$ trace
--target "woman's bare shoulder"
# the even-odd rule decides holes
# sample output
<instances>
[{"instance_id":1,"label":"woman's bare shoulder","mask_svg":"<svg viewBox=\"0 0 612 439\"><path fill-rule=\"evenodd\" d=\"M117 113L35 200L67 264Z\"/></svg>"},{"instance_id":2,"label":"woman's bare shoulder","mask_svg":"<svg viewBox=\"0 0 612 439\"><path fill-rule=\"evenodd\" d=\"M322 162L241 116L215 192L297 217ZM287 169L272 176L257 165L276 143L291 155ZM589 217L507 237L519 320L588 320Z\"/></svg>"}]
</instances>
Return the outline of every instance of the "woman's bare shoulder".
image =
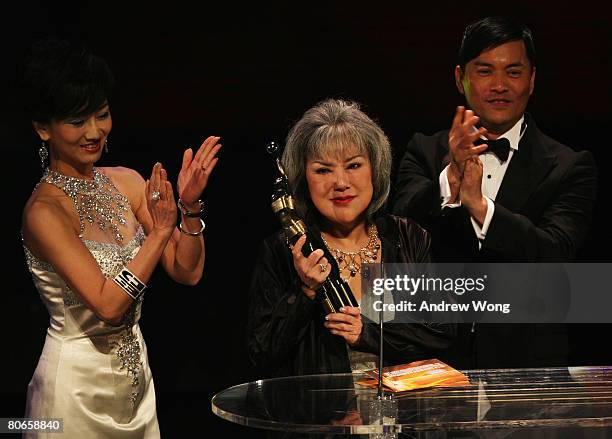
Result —
<instances>
[{"instance_id":1,"label":"woman's bare shoulder","mask_svg":"<svg viewBox=\"0 0 612 439\"><path fill-rule=\"evenodd\" d=\"M65 210L64 208L67 203L72 203L72 201L63 190L51 184L45 183L43 182L36 187L26 203L23 212L23 217L53 214L62 214Z\"/></svg>"},{"instance_id":2,"label":"woman's bare shoulder","mask_svg":"<svg viewBox=\"0 0 612 439\"><path fill-rule=\"evenodd\" d=\"M22 214L22 234L26 244L31 250L38 247L37 242L41 239L45 239L50 231L60 229L73 230L75 219L74 209L72 200L60 189L50 184L42 183L35 190L27 201Z\"/></svg>"}]
</instances>

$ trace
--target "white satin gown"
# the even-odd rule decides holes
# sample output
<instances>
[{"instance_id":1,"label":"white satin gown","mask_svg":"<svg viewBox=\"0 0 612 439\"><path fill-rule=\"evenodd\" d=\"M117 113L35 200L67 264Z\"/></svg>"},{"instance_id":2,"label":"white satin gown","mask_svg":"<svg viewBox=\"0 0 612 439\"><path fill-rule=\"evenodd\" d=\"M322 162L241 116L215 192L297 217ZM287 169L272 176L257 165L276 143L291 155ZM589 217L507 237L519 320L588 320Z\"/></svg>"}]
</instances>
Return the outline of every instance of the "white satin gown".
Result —
<instances>
[{"instance_id":1,"label":"white satin gown","mask_svg":"<svg viewBox=\"0 0 612 439\"><path fill-rule=\"evenodd\" d=\"M110 325L97 317L68 286L49 263L39 260L24 246L27 264L39 293L50 315L50 322L43 350L28 388L25 418L63 418L63 434L28 433L25 438L104 438L123 439L160 438L156 412L156 401L153 381L147 358L147 349L138 324L144 295L133 302L119 326ZM137 254L145 237L142 227L136 223L134 236L124 246L114 242L100 242L83 239L84 243L95 259L105 277L112 278Z\"/></svg>"}]
</instances>

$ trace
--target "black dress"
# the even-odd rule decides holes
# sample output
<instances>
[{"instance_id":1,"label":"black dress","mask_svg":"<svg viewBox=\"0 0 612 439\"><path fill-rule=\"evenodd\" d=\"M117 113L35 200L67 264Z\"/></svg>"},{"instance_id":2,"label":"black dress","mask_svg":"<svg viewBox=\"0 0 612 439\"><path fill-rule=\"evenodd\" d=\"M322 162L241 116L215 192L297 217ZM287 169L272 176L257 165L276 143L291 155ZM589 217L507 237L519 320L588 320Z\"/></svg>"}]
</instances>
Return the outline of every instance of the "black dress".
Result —
<instances>
[{"instance_id":1,"label":"black dress","mask_svg":"<svg viewBox=\"0 0 612 439\"><path fill-rule=\"evenodd\" d=\"M294 267L291 252L282 233L278 232L265 240L261 247L251 282L249 318L247 328L247 345L250 358L261 377L289 376L310 374L347 373L351 371L347 347L343 338L333 335L324 326L324 312L321 304L306 297L300 286L300 280ZM439 324L389 324L385 323L384 346L385 364L400 364L427 358L441 358L446 350L452 343L455 331L454 326ZM378 218L375 222L381 242L383 263L430 262L430 242L428 233L414 222L405 218L387 215ZM379 354L379 332L378 324L363 318L363 329L359 341L352 349ZM308 229L315 248L324 248L317 226L309 223Z\"/></svg>"}]
</instances>

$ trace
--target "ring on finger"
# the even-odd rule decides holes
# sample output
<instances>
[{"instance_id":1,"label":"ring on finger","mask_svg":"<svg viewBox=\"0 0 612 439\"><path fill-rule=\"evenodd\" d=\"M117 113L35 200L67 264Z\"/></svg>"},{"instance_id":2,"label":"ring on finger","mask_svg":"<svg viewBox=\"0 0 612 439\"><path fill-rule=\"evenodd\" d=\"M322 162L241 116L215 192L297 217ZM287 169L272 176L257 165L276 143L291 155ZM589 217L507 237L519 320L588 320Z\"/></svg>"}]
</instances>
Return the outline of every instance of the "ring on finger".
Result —
<instances>
[{"instance_id":1,"label":"ring on finger","mask_svg":"<svg viewBox=\"0 0 612 439\"><path fill-rule=\"evenodd\" d=\"M151 200L154 201L158 201L160 198L160 192L158 190L154 190L151 195Z\"/></svg>"},{"instance_id":2,"label":"ring on finger","mask_svg":"<svg viewBox=\"0 0 612 439\"><path fill-rule=\"evenodd\" d=\"M319 264L320 270L321 274L322 273L327 271L327 267L326 264L321 264L323 263Z\"/></svg>"}]
</instances>

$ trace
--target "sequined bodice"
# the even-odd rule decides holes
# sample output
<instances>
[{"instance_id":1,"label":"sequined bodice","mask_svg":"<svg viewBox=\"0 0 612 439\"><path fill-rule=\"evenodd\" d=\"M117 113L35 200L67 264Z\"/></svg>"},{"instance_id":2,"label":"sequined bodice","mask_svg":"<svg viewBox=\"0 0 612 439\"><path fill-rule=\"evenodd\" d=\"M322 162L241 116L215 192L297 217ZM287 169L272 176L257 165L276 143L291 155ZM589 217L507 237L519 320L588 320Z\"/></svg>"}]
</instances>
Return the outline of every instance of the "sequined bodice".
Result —
<instances>
[{"instance_id":1,"label":"sequined bodice","mask_svg":"<svg viewBox=\"0 0 612 439\"><path fill-rule=\"evenodd\" d=\"M148 395L149 404L154 396L149 389L150 373L146 356L146 347L138 324L144 295L133 301L124 314L120 324L113 325L102 320L81 298L95 292L84 292L82 297L75 293L49 262L40 261L24 244L26 262L40 296L50 315L50 322L41 361L45 366L37 369L34 380L50 395L69 394L80 381L80 393L72 399L61 397L58 406L72 412L85 413L84 418L92 417L99 421L98 409L104 410L104 419L112 411L112 418L123 424L137 418L139 403ZM51 184L62 190L72 200L80 225L78 236L90 253L104 276L111 281L138 253L145 238L144 232L133 213L128 200L117 188L106 174L94 168L93 179L78 179L47 170L40 183ZM101 402L101 395L112 395L112 409ZM71 270L78 275L80 261L75 261ZM55 376L58 380L48 381L47 376ZM48 368L59 371L49 373Z\"/></svg>"},{"instance_id":2,"label":"sequined bodice","mask_svg":"<svg viewBox=\"0 0 612 439\"><path fill-rule=\"evenodd\" d=\"M89 308L81 300L56 272L51 264L39 260L24 246L27 264L42 300L47 308L50 316L50 324L47 331L48 337L80 346L72 349L108 353L114 359L109 362L119 375L130 380L132 390L128 398L134 406L142 394L142 350L138 325L144 294L134 301L124 315L121 324L117 326L111 325L103 321ZM89 240L83 241L95 260L106 278L112 278L136 256L145 237L141 225L135 235L124 247L114 243L101 243Z\"/></svg>"},{"instance_id":3,"label":"sequined bodice","mask_svg":"<svg viewBox=\"0 0 612 439\"><path fill-rule=\"evenodd\" d=\"M50 332L59 337L78 337L107 334L117 332L123 327L137 323L140 316L141 301L135 302L126 314L125 324L119 327L110 325L100 320L81 300L55 271L52 265L37 258L24 246L27 265L33 277L34 282L48 311L51 318ZM123 266L128 264L138 252L145 237L143 229L139 227L135 236L124 246L113 243L101 243L89 240L83 241L97 263L105 277L112 278L120 271Z\"/></svg>"},{"instance_id":4,"label":"sequined bodice","mask_svg":"<svg viewBox=\"0 0 612 439\"><path fill-rule=\"evenodd\" d=\"M67 176L51 170L46 169L37 187L43 183L51 184L62 190L72 201L80 224L79 236L94 258L105 278L114 278L136 255L145 237L142 227L133 214L128 200L116 187L111 179L99 169L93 167L91 180ZM118 327L107 324L98 318L67 285L50 264L37 259L24 245L27 263L35 284L49 312L51 319L49 334L61 337L74 337L117 332ZM140 301L135 301L126 313L122 327L132 326L138 321L140 313ZM124 238L124 233L133 236L126 244Z\"/></svg>"}]
</instances>

